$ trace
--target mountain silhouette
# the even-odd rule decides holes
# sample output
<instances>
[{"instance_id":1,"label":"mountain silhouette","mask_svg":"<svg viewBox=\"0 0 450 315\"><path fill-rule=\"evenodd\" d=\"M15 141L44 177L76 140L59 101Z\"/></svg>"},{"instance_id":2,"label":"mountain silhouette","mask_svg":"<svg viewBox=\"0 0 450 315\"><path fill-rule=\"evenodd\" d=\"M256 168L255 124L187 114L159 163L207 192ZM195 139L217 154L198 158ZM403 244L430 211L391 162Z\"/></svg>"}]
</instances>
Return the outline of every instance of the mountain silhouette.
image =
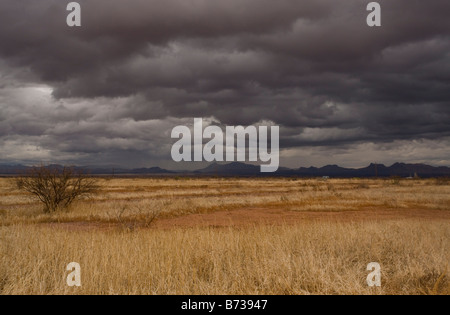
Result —
<instances>
[{"instance_id":1,"label":"mountain silhouette","mask_svg":"<svg viewBox=\"0 0 450 315\"><path fill-rule=\"evenodd\" d=\"M424 178L450 176L450 167L436 167L424 164L417 164L395 163L391 166L387 166L373 163L366 167L362 168L344 168L337 165L328 165L320 168L314 167L301 167L297 169L293 169L281 167L276 173L260 173L260 166L237 162L225 164L214 163L204 168L194 171L172 171L157 167L129 169L121 168L94 166L96 167L84 166L74 167L93 175L185 175L234 176L287 176L310 177L322 177L326 176L343 178L360 177L391 177L395 176L406 177L412 177L416 176ZM10 165L4 164L0 166L0 175L19 175L25 173L31 168L23 165ZM62 168L63 166L54 164L49 167L56 168Z\"/></svg>"}]
</instances>

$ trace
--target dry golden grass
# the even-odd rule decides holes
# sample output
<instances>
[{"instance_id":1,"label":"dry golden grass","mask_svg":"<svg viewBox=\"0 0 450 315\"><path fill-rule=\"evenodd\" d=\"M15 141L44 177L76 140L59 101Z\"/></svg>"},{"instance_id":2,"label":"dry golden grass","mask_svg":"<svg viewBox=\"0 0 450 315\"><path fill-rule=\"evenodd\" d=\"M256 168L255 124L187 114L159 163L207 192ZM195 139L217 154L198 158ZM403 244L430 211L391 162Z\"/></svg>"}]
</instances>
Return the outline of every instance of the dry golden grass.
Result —
<instances>
[{"instance_id":1,"label":"dry golden grass","mask_svg":"<svg viewBox=\"0 0 450 315\"><path fill-rule=\"evenodd\" d=\"M310 223L287 227L279 226L261 226L242 229L227 228L223 229L205 228L165 230L149 229L126 233L118 231L76 231L69 233L65 229L21 226L2 228L0 232L1 243L0 248L0 291L4 294L421 294L425 293L450 294L446 269L450 250L448 242L449 234L448 223L424 222L394 222L384 223ZM81 264L82 288L69 288L65 282L65 266L73 261ZM366 283L367 265L371 261L380 262L382 269L382 288L369 288Z\"/></svg>"},{"instance_id":2,"label":"dry golden grass","mask_svg":"<svg viewBox=\"0 0 450 315\"><path fill-rule=\"evenodd\" d=\"M435 180L398 180L334 179L325 182L319 179L302 180L280 179L193 179L185 178L177 179L171 178L155 179L137 178L104 180L100 181L101 191L90 199L81 201L68 211L56 214L46 215L42 213L42 206L32 197L16 189L13 179L0 178L0 214L2 225L25 223L64 222L117 222L117 213L127 206L123 218L133 220L154 211L161 212L162 217L172 217L195 213L206 213L244 208L281 208L294 211L354 211L368 209L403 209L450 210L450 185L443 185Z\"/></svg>"},{"instance_id":3,"label":"dry golden grass","mask_svg":"<svg viewBox=\"0 0 450 315\"><path fill-rule=\"evenodd\" d=\"M260 207L303 212L358 211L408 211L412 209L423 211L450 211L450 186L435 180L370 180L356 179L336 180L244 179L123 179L101 180L101 191L91 199L82 200L67 211L59 214L42 214L40 205L34 200L16 189L12 179L0 179L0 294L446 294L450 293L448 274L450 225L447 218L366 220L355 221L311 220L288 225L272 224L222 227L162 228L142 228L127 230L118 225L105 229L103 225L117 222L117 212L126 207L125 218L131 221L145 220L146 215L155 209L162 212L162 219L227 210L256 208ZM69 288L65 281L67 264L74 261L80 263L82 270L82 288ZM382 288L369 288L366 283L366 265L371 262L380 262L382 269ZM78 228L75 224L100 224L86 229ZM60 223L74 224L69 226Z\"/></svg>"}]
</instances>

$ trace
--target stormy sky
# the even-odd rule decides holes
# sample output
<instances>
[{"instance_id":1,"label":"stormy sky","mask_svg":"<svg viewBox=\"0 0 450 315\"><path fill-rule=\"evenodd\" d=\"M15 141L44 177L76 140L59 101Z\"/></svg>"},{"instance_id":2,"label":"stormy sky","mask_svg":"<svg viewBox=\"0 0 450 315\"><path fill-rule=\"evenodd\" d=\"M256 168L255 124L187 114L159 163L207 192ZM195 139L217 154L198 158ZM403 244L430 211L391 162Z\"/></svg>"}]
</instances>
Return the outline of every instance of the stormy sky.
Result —
<instances>
[{"instance_id":1,"label":"stormy sky","mask_svg":"<svg viewBox=\"0 0 450 315\"><path fill-rule=\"evenodd\" d=\"M82 28L69 28L66 23L68 0L1 0L0 5L0 163L61 163L83 165L116 165L132 167L196 168L195 164L175 165L170 156L172 128L178 125L192 125L194 117L203 117L206 122L222 125L270 124L280 126L281 165L291 167L333 164L351 167L365 166L372 162L390 164L398 161L450 167L450 0L378 0L382 8L382 27L370 28L366 23L368 1L362 0L82 0Z\"/></svg>"}]
</instances>

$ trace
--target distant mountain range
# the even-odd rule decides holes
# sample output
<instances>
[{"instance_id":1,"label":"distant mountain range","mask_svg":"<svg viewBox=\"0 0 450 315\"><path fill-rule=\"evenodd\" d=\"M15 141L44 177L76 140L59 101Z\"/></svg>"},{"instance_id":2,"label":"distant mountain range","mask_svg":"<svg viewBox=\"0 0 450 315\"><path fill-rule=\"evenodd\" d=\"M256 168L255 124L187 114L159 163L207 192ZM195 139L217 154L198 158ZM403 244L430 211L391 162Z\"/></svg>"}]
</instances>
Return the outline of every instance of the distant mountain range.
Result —
<instances>
[{"instance_id":1,"label":"distant mountain range","mask_svg":"<svg viewBox=\"0 0 450 315\"><path fill-rule=\"evenodd\" d=\"M450 167L435 167L423 164L414 164L396 163L388 167L382 164L371 164L364 168L356 168L358 169L340 167L336 165L328 165L320 168L314 167L307 168L303 167L298 169L280 168L273 176L289 176L312 177L322 177L326 176L333 177L389 177L393 176L410 177L418 176L421 177L433 177L450 176ZM202 174L225 176L223 175L229 175L254 176L261 175L259 166L245 164L237 162L225 165L213 164L201 170L196 172Z\"/></svg>"},{"instance_id":2,"label":"distant mountain range","mask_svg":"<svg viewBox=\"0 0 450 315\"><path fill-rule=\"evenodd\" d=\"M287 176L310 177L343 177L347 178L356 177L389 177L393 176L410 177L418 176L421 177L435 177L450 176L450 167L435 167L424 164L414 164L396 163L391 166L386 166L382 164L372 164L363 168L345 168L334 165L328 165L320 168L312 167L307 168L303 167L297 169L281 168L275 173L260 173L260 167L243 163L235 162L228 164L219 164L215 163L196 171L172 171L163 169L158 167L146 168L129 169L110 167L92 166L76 167L84 170L93 175L143 175L162 175L223 176ZM0 175L15 175L25 173L29 167L22 165L0 165ZM52 167L63 167L60 165L52 165Z\"/></svg>"}]
</instances>

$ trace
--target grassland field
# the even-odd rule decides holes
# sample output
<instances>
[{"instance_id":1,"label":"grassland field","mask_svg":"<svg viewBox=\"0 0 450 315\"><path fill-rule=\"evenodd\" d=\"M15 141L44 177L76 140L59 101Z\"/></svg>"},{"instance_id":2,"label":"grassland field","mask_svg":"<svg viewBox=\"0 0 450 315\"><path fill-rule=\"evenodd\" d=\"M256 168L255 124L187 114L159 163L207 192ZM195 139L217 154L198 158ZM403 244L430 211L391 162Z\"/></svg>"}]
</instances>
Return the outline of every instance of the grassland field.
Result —
<instances>
[{"instance_id":1,"label":"grassland field","mask_svg":"<svg viewBox=\"0 0 450 315\"><path fill-rule=\"evenodd\" d=\"M33 197L17 189L14 178L0 178L0 294L445 294L450 294L448 267L450 253L450 181L443 179L335 179L263 178L100 178L98 192L80 200L64 211L52 214L43 213L41 204ZM377 261L382 267L382 287L368 287L366 265ZM82 269L82 287L68 287L66 265L77 261Z\"/></svg>"}]
</instances>

